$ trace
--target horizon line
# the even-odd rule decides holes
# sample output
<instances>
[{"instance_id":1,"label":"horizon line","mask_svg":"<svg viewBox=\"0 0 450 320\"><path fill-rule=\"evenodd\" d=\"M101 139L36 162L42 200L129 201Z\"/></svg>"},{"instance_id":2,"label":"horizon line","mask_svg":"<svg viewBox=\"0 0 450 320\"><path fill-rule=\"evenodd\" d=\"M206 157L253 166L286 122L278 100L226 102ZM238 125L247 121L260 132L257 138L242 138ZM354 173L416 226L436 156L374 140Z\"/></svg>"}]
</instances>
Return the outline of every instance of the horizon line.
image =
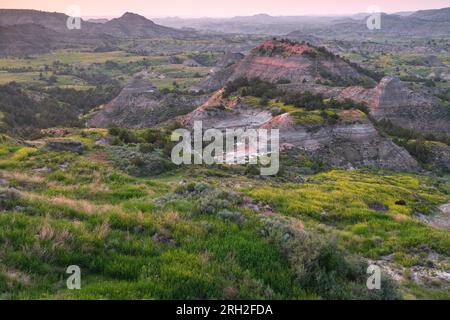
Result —
<instances>
[{"instance_id":1,"label":"horizon line","mask_svg":"<svg viewBox=\"0 0 450 320\"><path fill-rule=\"evenodd\" d=\"M107 20L118 18L127 13L131 13L139 15L149 19L170 19L168 18L177 19L175 18L184 19L227 19L241 17L252 17L260 15L265 15L278 18L289 17L342 17L363 14L369 14L368 12L360 11L344 13L312 13L285 15L275 15L263 12L245 15L236 15L216 16L200 15L202 16L188 15L148 15L144 13L129 11L122 12L124 13L112 15L90 15L92 14L80 15L84 19L109 19ZM390 14L394 14L414 12L430 10L440 10L450 8L450 6L446 7L415 10L394 11L384 10L380 13ZM52 13L61 13L66 14L65 12L34 9L14 8L0 8L0 10L28 10Z\"/></svg>"}]
</instances>

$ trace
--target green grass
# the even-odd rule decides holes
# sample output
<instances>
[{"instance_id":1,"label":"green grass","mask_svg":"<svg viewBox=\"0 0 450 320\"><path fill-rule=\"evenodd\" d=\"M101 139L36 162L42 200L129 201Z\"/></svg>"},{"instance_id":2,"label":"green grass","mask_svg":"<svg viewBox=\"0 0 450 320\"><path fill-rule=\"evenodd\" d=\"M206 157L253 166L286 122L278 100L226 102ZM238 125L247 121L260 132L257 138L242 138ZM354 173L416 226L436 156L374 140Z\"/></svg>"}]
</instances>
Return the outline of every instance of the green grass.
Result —
<instances>
[{"instance_id":1,"label":"green grass","mask_svg":"<svg viewBox=\"0 0 450 320\"><path fill-rule=\"evenodd\" d=\"M4 58L0 59L0 68L15 68L26 67L39 68L48 65L52 65L53 62L58 61L62 63L67 64L83 66L87 66L94 63L103 63L109 60L113 60L117 62L122 62L122 63L140 60L142 60L143 56L129 54L123 51L107 52L101 52L79 51L71 49L60 50L46 54L36 56L32 56L28 58Z\"/></svg>"},{"instance_id":2,"label":"green grass","mask_svg":"<svg viewBox=\"0 0 450 320\"><path fill-rule=\"evenodd\" d=\"M393 253L404 253L419 252L424 246L448 256L450 252L450 237L447 231L437 230L418 221L412 217L413 213L418 212L430 215L437 205L448 202L450 198L448 193L433 186L433 182L425 178L404 174L374 174L369 172L336 170L313 176L310 182L303 184L288 184L281 187L270 185L259 185L247 190L248 194L256 200L273 205L278 212L285 215L297 217L312 224L318 224L330 225L337 229L342 236L342 240L352 251L371 258L376 258ZM376 203L382 204L389 207L388 212L380 212L370 209L369 205ZM407 205L403 206L394 204L400 200L406 201Z\"/></svg>"},{"instance_id":3,"label":"green grass","mask_svg":"<svg viewBox=\"0 0 450 320\"><path fill-rule=\"evenodd\" d=\"M77 68L87 68L87 74L99 73L124 84L135 74L147 68L141 64L144 59L148 62L148 70L164 77L163 79L158 77L149 79L160 89L175 89L174 81L178 84L177 88L183 90L187 89L208 74L210 67L189 67L182 64L171 64L168 56L143 56L120 51L101 53L71 49L56 51L46 54L22 58L0 58L0 79L0 84L6 84L13 81L22 84L40 86L44 88L54 87L65 88L72 88L78 90L85 90L93 87L93 83L88 83L74 75L62 74L54 74L52 71L54 67L53 63L57 62ZM111 69L106 67L105 62L114 61L120 67ZM53 73L56 77L56 83L48 85L47 80ZM10 69L18 69L27 68L22 72L9 72ZM172 55L186 60L188 54L177 55ZM39 77L42 73L43 78Z\"/></svg>"},{"instance_id":4,"label":"green grass","mask_svg":"<svg viewBox=\"0 0 450 320\"><path fill-rule=\"evenodd\" d=\"M289 183L282 180L262 181L248 179L232 169L206 168L201 166L180 168L155 177L135 177L122 172L110 160L110 149L92 144L106 131L72 129L67 138L82 139L89 149L84 155L20 146L5 137L0 145L1 176L23 195L19 201L1 203L8 210L0 212L0 286L1 298L14 299L269 299L367 298L367 292L358 291L363 282L356 282L353 273L360 269L359 264L353 264L353 255L372 258L395 252L396 262L408 267L415 264L419 252L426 246L444 256L449 256L450 238L447 232L434 229L412 218L414 212L430 213L435 206L450 200L449 183L425 176L369 171L352 171L336 170L309 176L307 183ZM70 291L65 288L65 269L71 264L82 268L82 291ZM405 284L402 288L406 298L447 297L442 291ZM243 200L271 204L275 215L270 218L243 206ZM376 212L367 206L372 203L381 203L389 206L388 212ZM286 241L286 234L304 237L304 230L309 235L305 244L294 237ZM45 167L50 168L51 172L38 172L33 169ZM406 206L394 205L400 198L407 202ZM182 179L189 183L181 186Z\"/></svg>"},{"instance_id":5,"label":"green grass","mask_svg":"<svg viewBox=\"0 0 450 320\"><path fill-rule=\"evenodd\" d=\"M308 298L308 294L296 286L293 270L285 267L288 263L278 250L258 235L258 222L251 218L243 225L225 221L215 216L191 217L184 205L177 211L174 203L158 208L155 200L174 188L172 178L140 179L128 176L114 169L108 164L88 158L102 151L91 150L87 158L69 153L60 153L2 145L1 162L11 164L5 175L11 185L21 190L24 198L16 204L21 208L0 212L0 244L2 255L0 266L2 297L15 299L46 298L164 299L199 298ZM80 265L83 273L83 290L76 292L67 290L61 279L65 277L64 269L71 264ZM159 243L151 239L156 233L171 239L175 244ZM31 169L46 164L53 172L37 173ZM70 167L64 170L60 169L59 164L69 161Z\"/></svg>"}]
</instances>

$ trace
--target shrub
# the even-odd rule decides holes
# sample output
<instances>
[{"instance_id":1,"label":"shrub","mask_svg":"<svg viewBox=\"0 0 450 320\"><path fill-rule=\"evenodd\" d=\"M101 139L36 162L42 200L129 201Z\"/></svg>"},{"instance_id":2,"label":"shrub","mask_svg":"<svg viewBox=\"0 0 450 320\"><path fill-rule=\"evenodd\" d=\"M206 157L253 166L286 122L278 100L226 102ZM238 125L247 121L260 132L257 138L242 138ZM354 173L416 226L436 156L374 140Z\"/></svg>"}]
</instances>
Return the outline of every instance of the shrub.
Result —
<instances>
[{"instance_id":1,"label":"shrub","mask_svg":"<svg viewBox=\"0 0 450 320\"><path fill-rule=\"evenodd\" d=\"M0 188L0 209L9 209L13 208L16 203L21 199L21 194L18 190L11 188Z\"/></svg>"},{"instance_id":2,"label":"shrub","mask_svg":"<svg viewBox=\"0 0 450 320\"><path fill-rule=\"evenodd\" d=\"M237 212L233 212L225 209L218 212L218 217L219 217L224 220L241 223L245 221L245 218L241 213Z\"/></svg>"},{"instance_id":3,"label":"shrub","mask_svg":"<svg viewBox=\"0 0 450 320\"><path fill-rule=\"evenodd\" d=\"M110 125L108 128L108 133L113 136L118 136L120 133L121 132L119 127L115 125Z\"/></svg>"},{"instance_id":4,"label":"shrub","mask_svg":"<svg viewBox=\"0 0 450 320\"><path fill-rule=\"evenodd\" d=\"M262 97L260 100L260 105L263 106L267 106L269 102L269 99L266 97Z\"/></svg>"},{"instance_id":5,"label":"shrub","mask_svg":"<svg viewBox=\"0 0 450 320\"><path fill-rule=\"evenodd\" d=\"M232 204L228 201L223 199L219 199L214 197L206 197L202 199L201 198L198 208L198 213L203 214L212 214L217 212L220 210L225 209L231 205Z\"/></svg>"},{"instance_id":6,"label":"shrub","mask_svg":"<svg viewBox=\"0 0 450 320\"><path fill-rule=\"evenodd\" d=\"M382 278L382 289L377 292L369 291L366 286L366 277L367 263L350 255L337 245L337 241L324 235L314 234L301 229L293 228L285 219L264 217L260 219L263 224L262 233L273 243L280 247L287 257L296 274L299 283L301 287L326 299L400 299L395 283L387 277Z\"/></svg>"},{"instance_id":7,"label":"shrub","mask_svg":"<svg viewBox=\"0 0 450 320\"><path fill-rule=\"evenodd\" d=\"M112 157L117 166L124 170L131 175L140 176L154 176L170 170L174 168L174 165L170 161L163 157L162 151L154 151L150 153L142 153L137 146L112 146L113 153Z\"/></svg>"},{"instance_id":8,"label":"shrub","mask_svg":"<svg viewBox=\"0 0 450 320\"><path fill-rule=\"evenodd\" d=\"M139 151L143 153L150 153L154 151L155 149L154 145L153 145L149 143L144 143L139 145Z\"/></svg>"},{"instance_id":9,"label":"shrub","mask_svg":"<svg viewBox=\"0 0 450 320\"><path fill-rule=\"evenodd\" d=\"M276 81L276 84L290 84L291 82L290 80L286 79L280 79Z\"/></svg>"},{"instance_id":10,"label":"shrub","mask_svg":"<svg viewBox=\"0 0 450 320\"><path fill-rule=\"evenodd\" d=\"M242 95L247 96L266 97L264 98L270 99L274 98L280 94L275 84L256 78L249 79L245 78L239 78L235 80L227 83L224 90L223 96L228 97L232 94L240 90Z\"/></svg>"},{"instance_id":11,"label":"shrub","mask_svg":"<svg viewBox=\"0 0 450 320\"><path fill-rule=\"evenodd\" d=\"M145 142L159 146L165 145L164 144L166 140L166 135L163 131L156 129L147 129L143 134L142 136L145 141Z\"/></svg>"},{"instance_id":12,"label":"shrub","mask_svg":"<svg viewBox=\"0 0 450 320\"><path fill-rule=\"evenodd\" d=\"M425 163L429 162L432 158L432 154L429 148L427 148L425 141L423 138L419 138L415 140L411 142L410 142L405 146L409 153L419 160L420 162Z\"/></svg>"},{"instance_id":13,"label":"shrub","mask_svg":"<svg viewBox=\"0 0 450 320\"><path fill-rule=\"evenodd\" d=\"M271 113L273 117L279 116L280 115L284 113L284 112L281 108L277 107L273 107L272 109L271 107Z\"/></svg>"},{"instance_id":14,"label":"shrub","mask_svg":"<svg viewBox=\"0 0 450 320\"><path fill-rule=\"evenodd\" d=\"M120 129L119 135L118 136L120 140L127 144L130 143L138 143L139 141L138 137L131 131L127 129Z\"/></svg>"},{"instance_id":15,"label":"shrub","mask_svg":"<svg viewBox=\"0 0 450 320\"><path fill-rule=\"evenodd\" d=\"M17 190L13 188L0 188L0 201L16 201L21 199L21 193Z\"/></svg>"}]
</instances>

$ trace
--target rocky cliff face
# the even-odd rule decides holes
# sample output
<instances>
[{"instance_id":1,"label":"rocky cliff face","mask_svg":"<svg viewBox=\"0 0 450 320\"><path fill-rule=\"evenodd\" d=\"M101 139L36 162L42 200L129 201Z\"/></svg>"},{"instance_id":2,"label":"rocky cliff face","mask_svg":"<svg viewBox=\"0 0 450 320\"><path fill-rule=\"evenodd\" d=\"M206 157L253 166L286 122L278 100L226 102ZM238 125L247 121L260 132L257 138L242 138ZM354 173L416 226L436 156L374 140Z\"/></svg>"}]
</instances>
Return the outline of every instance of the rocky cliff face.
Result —
<instances>
[{"instance_id":1,"label":"rocky cliff face","mask_svg":"<svg viewBox=\"0 0 450 320\"><path fill-rule=\"evenodd\" d=\"M442 104L440 100L423 92L417 91L412 91L405 83L394 77L384 77L376 87L372 89L368 89L358 86L352 86L345 88L323 86L317 85L311 86L307 86L299 84L293 84L284 86L286 90L303 92L308 91L322 94L328 97L333 97L342 101L348 99L357 102L365 103L369 108L370 114L378 121L384 119L392 122L396 126L426 133L445 133L450 134L450 116L448 110Z\"/></svg>"},{"instance_id":2,"label":"rocky cliff face","mask_svg":"<svg viewBox=\"0 0 450 320\"><path fill-rule=\"evenodd\" d=\"M232 78L246 77L249 78L256 77L271 82L275 82L278 80L287 80L293 82L313 81L317 79L326 80L325 74L352 81L362 80L363 76L343 60L337 57L319 50L307 44L291 43L284 43L276 41L269 41L263 43L252 51L246 58L241 61Z\"/></svg>"},{"instance_id":3,"label":"rocky cliff face","mask_svg":"<svg viewBox=\"0 0 450 320\"><path fill-rule=\"evenodd\" d=\"M121 92L115 99L93 114L86 124L91 127L107 127L112 124L130 128L144 128L151 127L180 115L188 113L194 109L195 107L204 103L207 97L196 95L161 94L149 81L139 77L132 80Z\"/></svg>"},{"instance_id":4,"label":"rocky cliff face","mask_svg":"<svg viewBox=\"0 0 450 320\"><path fill-rule=\"evenodd\" d=\"M396 125L405 128L424 132L441 133L450 133L450 118L447 110L440 103L438 99L420 92L416 92L409 89L407 85L394 77L386 77L381 80L378 86L373 89L366 90L361 88L348 88L343 90L338 96L342 100L348 98L353 100L367 103L369 107L371 115L378 120L385 119L389 120Z\"/></svg>"},{"instance_id":5,"label":"rocky cliff face","mask_svg":"<svg viewBox=\"0 0 450 320\"><path fill-rule=\"evenodd\" d=\"M318 131L312 131L307 129L301 125L297 125L290 116L285 114L281 116L284 119L274 119L263 127L279 128L280 132L280 143L292 145L302 150L311 156L319 158L329 165L346 168L368 166L373 166L381 168L402 171L413 171L418 169L418 164L405 149L397 145L387 138L381 136L369 120L360 120L356 123L341 123L322 126Z\"/></svg>"},{"instance_id":6,"label":"rocky cliff face","mask_svg":"<svg viewBox=\"0 0 450 320\"><path fill-rule=\"evenodd\" d=\"M432 165L433 168L440 169L445 171L450 172L450 146L442 143L434 142L427 142L427 146L426 146L430 153L429 157L429 161Z\"/></svg>"}]
</instances>

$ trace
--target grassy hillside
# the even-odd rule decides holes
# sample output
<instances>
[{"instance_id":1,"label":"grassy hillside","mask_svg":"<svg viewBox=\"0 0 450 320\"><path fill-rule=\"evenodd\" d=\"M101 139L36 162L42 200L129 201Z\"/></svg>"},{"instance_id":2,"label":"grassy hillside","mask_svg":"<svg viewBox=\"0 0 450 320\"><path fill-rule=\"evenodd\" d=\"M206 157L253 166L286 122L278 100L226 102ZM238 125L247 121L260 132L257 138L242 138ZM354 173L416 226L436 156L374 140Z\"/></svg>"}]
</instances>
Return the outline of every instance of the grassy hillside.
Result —
<instances>
[{"instance_id":1,"label":"grassy hillside","mask_svg":"<svg viewBox=\"0 0 450 320\"><path fill-rule=\"evenodd\" d=\"M383 255L394 253L394 263L408 269L422 261L421 254L430 250L448 260L450 243L448 232L437 230L411 217L415 210L430 214L437 204L450 200L449 182L425 177L372 171L333 171L305 176L306 182L290 182L281 176L270 183L252 178L245 167L208 168L204 167L175 168L156 176L143 177L130 175L118 168L116 147L97 147L94 142L106 134L105 130L71 130L64 137L83 141L89 150L83 155L42 149L39 140L28 146L22 146L3 136L0 151L1 179L6 184L1 190L0 235L1 258L0 267L0 286L3 298L109 298L143 298L147 299L190 298L306 299L329 298L415 298L448 297L448 292L436 285L415 286L406 278L398 289L392 280L384 279L382 292L370 292L365 287L367 263L360 258L378 259ZM65 269L70 265L79 265L82 270L82 291L70 291L65 288ZM138 130L134 134L139 144L150 135ZM389 208L382 212L374 210L382 204ZM401 199L406 201L405 207L394 203ZM132 149L132 145L124 144L121 148ZM130 159L130 165L143 165Z\"/></svg>"}]
</instances>

